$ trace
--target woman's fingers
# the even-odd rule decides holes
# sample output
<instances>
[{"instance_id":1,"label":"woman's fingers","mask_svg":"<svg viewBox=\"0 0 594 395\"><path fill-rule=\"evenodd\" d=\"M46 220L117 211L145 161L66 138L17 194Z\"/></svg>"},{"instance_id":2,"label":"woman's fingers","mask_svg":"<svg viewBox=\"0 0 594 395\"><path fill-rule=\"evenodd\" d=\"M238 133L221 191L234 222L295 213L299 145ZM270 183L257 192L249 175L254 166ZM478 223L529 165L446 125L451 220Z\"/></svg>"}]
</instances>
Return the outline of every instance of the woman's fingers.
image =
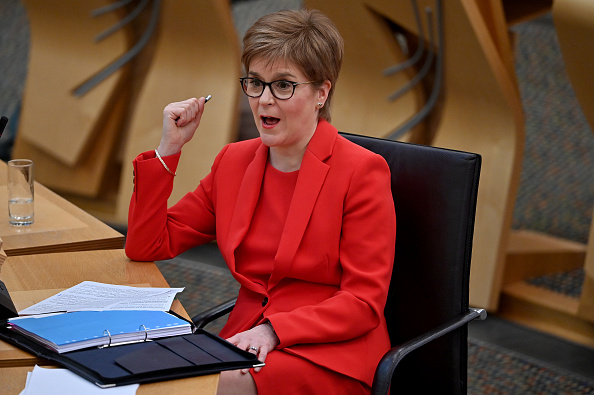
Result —
<instances>
[{"instance_id":1,"label":"woman's fingers","mask_svg":"<svg viewBox=\"0 0 594 395\"><path fill-rule=\"evenodd\" d=\"M167 155L179 152L184 144L191 140L200 123L201 117L204 110L204 98L197 99L193 98L178 102L170 103L163 109L163 126L162 137L159 152L163 151L162 155Z\"/></svg>"},{"instance_id":2,"label":"woman's fingers","mask_svg":"<svg viewBox=\"0 0 594 395\"><path fill-rule=\"evenodd\" d=\"M266 358L270 350L269 350L267 346L263 346L259 348L258 348L254 346L250 346L247 350L248 352L252 353L257 356L258 360L263 363L265 363ZM258 367L255 367L254 370L257 374L262 368L262 366ZM249 373L249 369L243 369L240 371L244 374Z\"/></svg>"},{"instance_id":3,"label":"woman's fingers","mask_svg":"<svg viewBox=\"0 0 594 395\"><path fill-rule=\"evenodd\" d=\"M261 347L259 350L258 355L258 360L264 363L270 350L265 347ZM260 371L262 368L262 366L258 367L255 367L254 370L256 373Z\"/></svg>"},{"instance_id":4,"label":"woman's fingers","mask_svg":"<svg viewBox=\"0 0 594 395\"><path fill-rule=\"evenodd\" d=\"M265 362L266 359L270 351L274 349L278 343L278 339L271 330L269 325L259 325L247 331L239 333L227 339L231 343L239 348L255 354L260 362ZM249 369L241 369L242 374L248 373ZM256 367L253 371L259 372L262 367Z\"/></svg>"},{"instance_id":5,"label":"woman's fingers","mask_svg":"<svg viewBox=\"0 0 594 395\"><path fill-rule=\"evenodd\" d=\"M192 98L184 101L172 103L165 107L166 116L175 123L177 127L182 127L190 123L199 114L200 104L199 100L195 98Z\"/></svg>"}]
</instances>

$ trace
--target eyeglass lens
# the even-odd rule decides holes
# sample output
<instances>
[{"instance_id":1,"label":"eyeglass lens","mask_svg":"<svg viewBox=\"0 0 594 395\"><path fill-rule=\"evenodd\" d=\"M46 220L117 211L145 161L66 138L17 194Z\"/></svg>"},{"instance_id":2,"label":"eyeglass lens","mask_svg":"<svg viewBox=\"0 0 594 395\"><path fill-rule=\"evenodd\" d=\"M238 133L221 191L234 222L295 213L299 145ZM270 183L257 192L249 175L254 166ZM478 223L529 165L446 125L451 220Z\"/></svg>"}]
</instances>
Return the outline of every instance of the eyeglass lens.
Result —
<instances>
[{"instance_id":1,"label":"eyeglass lens","mask_svg":"<svg viewBox=\"0 0 594 395\"><path fill-rule=\"evenodd\" d=\"M280 80L267 83L255 78L244 78L241 80L244 93L251 97L258 97L262 95L266 86L268 86L272 93L277 99L286 100L292 97L296 84L290 81Z\"/></svg>"}]
</instances>

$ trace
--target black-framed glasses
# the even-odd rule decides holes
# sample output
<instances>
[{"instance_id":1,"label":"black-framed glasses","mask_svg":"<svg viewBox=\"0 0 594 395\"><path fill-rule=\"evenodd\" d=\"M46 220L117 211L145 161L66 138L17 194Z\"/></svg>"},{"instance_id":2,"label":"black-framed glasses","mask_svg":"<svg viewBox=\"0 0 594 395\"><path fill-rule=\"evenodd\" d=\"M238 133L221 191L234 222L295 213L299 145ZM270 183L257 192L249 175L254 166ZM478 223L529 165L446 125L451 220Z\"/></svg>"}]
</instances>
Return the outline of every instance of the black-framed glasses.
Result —
<instances>
[{"instance_id":1,"label":"black-framed glasses","mask_svg":"<svg viewBox=\"0 0 594 395\"><path fill-rule=\"evenodd\" d=\"M243 90L246 95L253 98L261 97L266 87L268 86L273 96L280 100L288 100L293 96L295 89L298 85L313 83L315 81L300 82L296 82L284 80L278 80L270 82L265 82L257 78L244 77L239 79Z\"/></svg>"}]
</instances>

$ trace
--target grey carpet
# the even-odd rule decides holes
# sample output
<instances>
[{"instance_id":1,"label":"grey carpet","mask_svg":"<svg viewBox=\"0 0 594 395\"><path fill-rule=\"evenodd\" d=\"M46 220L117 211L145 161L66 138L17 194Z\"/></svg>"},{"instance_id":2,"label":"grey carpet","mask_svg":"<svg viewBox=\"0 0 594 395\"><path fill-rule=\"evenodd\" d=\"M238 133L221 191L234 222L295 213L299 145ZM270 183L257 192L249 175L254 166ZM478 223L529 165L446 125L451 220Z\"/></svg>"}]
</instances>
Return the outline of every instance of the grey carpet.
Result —
<instances>
[{"instance_id":1,"label":"grey carpet","mask_svg":"<svg viewBox=\"0 0 594 395\"><path fill-rule=\"evenodd\" d=\"M526 140L521 178L514 213L513 227L535 230L587 244L594 203L594 135L583 114L567 75L551 14L535 20L517 25L512 29L516 36L516 69L525 115Z\"/></svg>"}]
</instances>

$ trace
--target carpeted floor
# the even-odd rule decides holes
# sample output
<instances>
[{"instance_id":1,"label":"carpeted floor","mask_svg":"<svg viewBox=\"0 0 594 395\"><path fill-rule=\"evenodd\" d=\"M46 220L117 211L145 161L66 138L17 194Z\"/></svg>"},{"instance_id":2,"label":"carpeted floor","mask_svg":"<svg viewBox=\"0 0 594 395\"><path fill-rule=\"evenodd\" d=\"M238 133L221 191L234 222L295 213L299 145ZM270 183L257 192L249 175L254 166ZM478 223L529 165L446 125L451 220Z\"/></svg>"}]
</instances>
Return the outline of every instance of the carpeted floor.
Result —
<instances>
[{"instance_id":1,"label":"carpeted floor","mask_svg":"<svg viewBox=\"0 0 594 395\"><path fill-rule=\"evenodd\" d=\"M594 380L576 374L519 353L513 350L506 349L491 343L474 338L469 338L468 383L468 394L530 394L549 395L572 394L594 394Z\"/></svg>"},{"instance_id":2,"label":"carpeted floor","mask_svg":"<svg viewBox=\"0 0 594 395\"><path fill-rule=\"evenodd\" d=\"M526 280L527 283L535 286L545 288L553 292L566 295L575 298L579 298L581 294L582 289L585 278L585 272L583 268L579 268L570 271L553 273L545 276L534 277Z\"/></svg>"},{"instance_id":3,"label":"carpeted floor","mask_svg":"<svg viewBox=\"0 0 594 395\"><path fill-rule=\"evenodd\" d=\"M552 16L548 14L540 18L516 25L511 29L515 37L516 70L525 116L525 147L520 184L514 209L513 227L538 231L587 244L594 202L594 135L582 112L566 72L557 37Z\"/></svg>"}]
</instances>

